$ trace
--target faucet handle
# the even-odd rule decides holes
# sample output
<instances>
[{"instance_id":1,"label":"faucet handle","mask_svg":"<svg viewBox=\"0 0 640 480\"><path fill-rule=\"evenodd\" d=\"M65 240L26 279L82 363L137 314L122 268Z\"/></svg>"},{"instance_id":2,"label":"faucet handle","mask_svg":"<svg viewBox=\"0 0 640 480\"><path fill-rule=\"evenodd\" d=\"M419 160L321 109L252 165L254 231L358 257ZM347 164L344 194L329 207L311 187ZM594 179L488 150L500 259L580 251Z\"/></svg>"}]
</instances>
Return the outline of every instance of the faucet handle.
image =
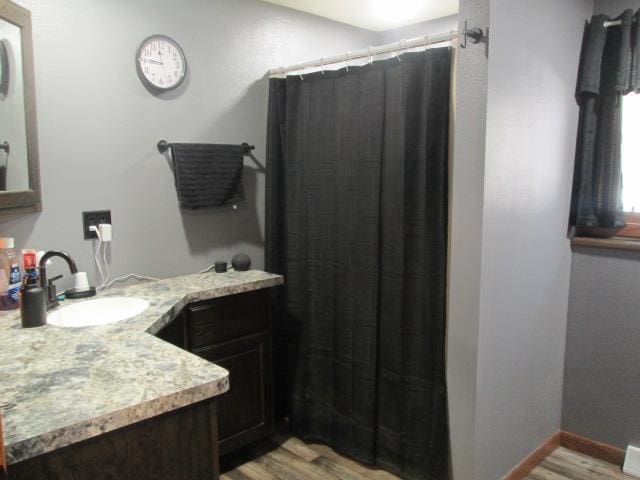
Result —
<instances>
[{"instance_id":1,"label":"faucet handle","mask_svg":"<svg viewBox=\"0 0 640 480\"><path fill-rule=\"evenodd\" d=\"M59 275L52 278L48 279L48 286L51 287L55 287L54 282L64 277L62 276L64 275Z\"/></svg>"},{"instance_id":2,"label":"faucet handle","mask_svg":"<svg viewBox=\"0 0 640 480\"><path fill-rule=\"evenodd\" d=\"M48 302L48 307L50 308L58 306L57 297L57 290L56 286L54 282L64 277L62 275L58 275L48 280L47 292Z\"/></svg>"}]
</instances>

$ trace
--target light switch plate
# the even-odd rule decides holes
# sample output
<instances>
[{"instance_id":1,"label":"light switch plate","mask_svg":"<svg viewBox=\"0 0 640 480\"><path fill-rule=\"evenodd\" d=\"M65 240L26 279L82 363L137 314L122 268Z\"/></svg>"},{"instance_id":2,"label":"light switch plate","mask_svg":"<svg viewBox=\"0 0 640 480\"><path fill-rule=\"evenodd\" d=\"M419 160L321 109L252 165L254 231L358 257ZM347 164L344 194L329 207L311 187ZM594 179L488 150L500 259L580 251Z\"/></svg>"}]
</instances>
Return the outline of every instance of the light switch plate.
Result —
<instances>
[{"instance_id":1,"label":"light switch plate","mask_svg":"<svg viewBox=\"0 0 640 480\"><path fill-rule=\"evenodd\" d=\"M640 479L640 448L632 446L628 446L627 448L623 470L623 473Z\"/></svg>"}]
</instances>

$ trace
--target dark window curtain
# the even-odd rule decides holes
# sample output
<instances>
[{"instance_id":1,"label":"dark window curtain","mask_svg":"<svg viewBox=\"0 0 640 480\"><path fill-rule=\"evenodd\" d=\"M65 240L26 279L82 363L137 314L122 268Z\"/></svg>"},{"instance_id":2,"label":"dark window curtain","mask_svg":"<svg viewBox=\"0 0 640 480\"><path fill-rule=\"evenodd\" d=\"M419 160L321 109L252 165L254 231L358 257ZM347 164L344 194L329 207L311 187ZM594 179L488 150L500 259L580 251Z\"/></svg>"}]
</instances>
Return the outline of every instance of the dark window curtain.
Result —
<instances>
[{"instance_id":1,"label":"dark window curtain","mask_svg":"<svg viewBox=\"0 0 640 480\"><path fill-rule=\"evenodd\" d=\"M610 236L625 225L622 203L621 143L622 137L622 97L627 93L640 91L640 30L638 26L638 13L634 14L632 10L627 10L616 20L621 20L622 25L605 28L604 22L611 20L607 15L594 15L585 28L576 96L580 109L580 116L577 141L571 216L571 223L577 235Z\"/></svg>"},{"instance_id":2,"label":"dark window curtain","mask_svg":"<svg viewBox=\"0 0 640 480\"><path fill-rule=\"evenodd\" d=\"M270 80L268 134L267 215L267 270L285 275L285 285L277 295L274 306L277 399L281 415L289 415L292 431L304 439L326 443L342 453L369 464L377 464L408 479L448 479L449 446L445 376L445 312L448 204L448 140L451 50L438 47L361 67Z\"/></svg>"}]
</instances>

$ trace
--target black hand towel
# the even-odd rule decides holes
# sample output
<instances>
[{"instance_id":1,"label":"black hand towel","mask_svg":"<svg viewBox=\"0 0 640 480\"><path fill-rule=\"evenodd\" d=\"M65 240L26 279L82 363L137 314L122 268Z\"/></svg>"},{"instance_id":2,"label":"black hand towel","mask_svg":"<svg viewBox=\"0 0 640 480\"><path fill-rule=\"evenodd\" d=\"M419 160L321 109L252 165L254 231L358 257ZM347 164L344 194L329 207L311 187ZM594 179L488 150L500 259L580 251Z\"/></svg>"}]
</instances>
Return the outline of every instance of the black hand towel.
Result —
<instances>
[{"instance_id":1,"label":"black hand towel","mask_svg":"<svg viewBox=\"0 0 640 480\"><path fill-rule=\"evenodd\" d=\"M192 144L172 143L172 155L174 163L175 181L176 188L181 208L188 209L199 209L212 207L233 206L244 201L244 194L242 182L243 162L244 149L242 145L198 144Z\"/></svg>"}]
</instances>

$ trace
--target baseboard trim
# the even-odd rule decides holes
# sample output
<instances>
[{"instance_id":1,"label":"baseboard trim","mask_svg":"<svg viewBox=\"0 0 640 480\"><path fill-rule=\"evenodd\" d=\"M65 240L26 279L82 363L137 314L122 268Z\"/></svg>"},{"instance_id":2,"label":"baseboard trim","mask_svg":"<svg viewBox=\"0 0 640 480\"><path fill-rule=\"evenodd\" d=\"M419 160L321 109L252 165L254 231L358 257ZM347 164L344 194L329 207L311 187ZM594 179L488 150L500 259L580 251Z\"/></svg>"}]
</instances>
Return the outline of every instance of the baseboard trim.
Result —
<instances>
[{"instance_id":1,"label":"baseboard trim","mask_svg":"<svg viewBox=\"0 0 640 480\"><path fill-rule=\"evenodd\" d=\"M501 480L522 480L537 466L558 447L560 446L596 459L608 462L621 467L623 466L625 455L625 451L616 447L581 436L570 432L563 431L559 431L542 443L530 454L505 476Z\"/></svg>"},{"instance_id":2,"label":"baseboard trim","mask_svg":"<svg viewBox=\"0 0 640 480\"><path fill-rule=\"evenodd\" d=\"M560 439L560 445L566 448L591 457L622 467L624 462L625 455L625 451L616 447L581 436L570 432L562 431Z\"/></svg>"},{"instance_id":3,"label":"baseboard trim","mask_svg":"<svg viewBox=\"0 0 640 480\"><path fill-rule=\"evenodd\" d=\"M501 480L522 480L537 466L557 448L561 443L562 432L559 431L540 444L536 449L523 460Z\"/></svg>"}]
</instances>

